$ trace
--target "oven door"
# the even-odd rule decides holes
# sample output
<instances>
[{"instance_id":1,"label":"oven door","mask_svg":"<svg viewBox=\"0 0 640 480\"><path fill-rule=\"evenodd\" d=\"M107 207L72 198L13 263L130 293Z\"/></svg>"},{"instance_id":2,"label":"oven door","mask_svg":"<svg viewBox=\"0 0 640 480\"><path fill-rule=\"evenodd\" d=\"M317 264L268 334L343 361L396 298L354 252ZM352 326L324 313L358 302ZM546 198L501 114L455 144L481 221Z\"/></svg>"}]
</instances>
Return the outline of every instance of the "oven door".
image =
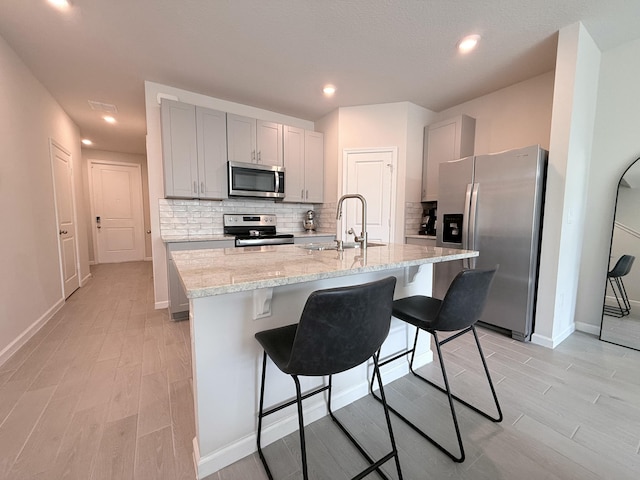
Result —
<instances>
[{"instance_id":1,"label":"oven door","mask_svg":"<svg viewBox=\"0 0 640 480\"><path fill-rule=\"evenodd\" d=\"M284 198L284 168L276 166L269 166L254 164L248 164L233 162L228 162L229 196L236 196L274 198Z\"/></svg>"}]
</instances>

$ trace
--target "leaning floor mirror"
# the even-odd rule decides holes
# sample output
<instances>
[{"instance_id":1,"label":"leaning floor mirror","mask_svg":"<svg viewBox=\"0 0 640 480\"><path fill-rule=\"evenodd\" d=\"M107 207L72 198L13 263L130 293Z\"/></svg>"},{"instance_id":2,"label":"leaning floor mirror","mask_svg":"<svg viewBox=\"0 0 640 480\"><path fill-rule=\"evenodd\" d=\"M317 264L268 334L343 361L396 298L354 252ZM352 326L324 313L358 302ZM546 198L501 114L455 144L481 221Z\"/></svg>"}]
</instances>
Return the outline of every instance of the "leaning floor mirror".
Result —
<instances>
[{"instance_id":1,"label":"leaning floor mirror","mask_svg":"<svg viewBox=\"0 0 640 480\"><path fill-rule=\"evenodd\" d=\"M601 340L640 350L640 184L640 157L627 168L620 180L618 187L611 244L609 266L606 282L606 287L600 336Z\"/></svg>"}]
</instances>

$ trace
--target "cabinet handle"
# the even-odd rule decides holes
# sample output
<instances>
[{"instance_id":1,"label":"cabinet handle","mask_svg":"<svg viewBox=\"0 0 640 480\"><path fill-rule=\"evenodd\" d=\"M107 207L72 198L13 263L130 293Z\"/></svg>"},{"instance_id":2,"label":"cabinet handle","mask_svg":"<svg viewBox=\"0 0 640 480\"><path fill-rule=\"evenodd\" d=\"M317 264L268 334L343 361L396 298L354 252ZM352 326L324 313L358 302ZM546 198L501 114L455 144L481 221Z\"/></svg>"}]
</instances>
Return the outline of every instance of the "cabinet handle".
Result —
<instances>
[{"instance_id":1,"label":"cabinet handle","mask_svg":"<svg viewBox=\"0 0 640 480\"><path fill-rule=\"evenodd\" d=\"M251 163L256 162L256 154L255 150L252 150L251 155L251 160L253 162Z\"/></svg>"},{"instance_id":2,"label":"cabinet handle","mask_svg":"<svg viewBox=\"0 0 640 480\"><path fill-rule=\"evenodd\" d=\"M301 199L304 199L304 189L301 189Z\"/></svg>"},{"instance_id":3,"label":"cabinet handle","mask_svg":"<svg viewBox=\"0 0 640 480\"><path fill-rule=\"evenodd\" d=\"M201 194L204 195L205 193L205 186L204 182L201 182Z\"/></svg>"},{"instance_id":4,"label":"cabinet handle","mask_svg":"<svg viewBox=\"0 0 640 480\"><path fill-rule=\"evenodd\" d=\"M258 151L257 155L258 157L257 163L261 163L261 151Z\"/></svg>"},{"instance_id":5,"label":"cabinet handle","mask_svg":"<svg viewBox=\"0 0 640 480\"><path fill-rule=\"evenodd\" d=\"M306 191L306 199L308 199L309 198L308 189Z\"/></svg>"},{"instance_id":6,"label":"cabinet handle","mask_svg":"<svg viewBox=\"0 0 640 480\"><path fill-rule=\"evenodd\" d=\"M198 192L197 183L194 179L193 184L194 194L197 194Z\"/></svg>"}]
</instances>

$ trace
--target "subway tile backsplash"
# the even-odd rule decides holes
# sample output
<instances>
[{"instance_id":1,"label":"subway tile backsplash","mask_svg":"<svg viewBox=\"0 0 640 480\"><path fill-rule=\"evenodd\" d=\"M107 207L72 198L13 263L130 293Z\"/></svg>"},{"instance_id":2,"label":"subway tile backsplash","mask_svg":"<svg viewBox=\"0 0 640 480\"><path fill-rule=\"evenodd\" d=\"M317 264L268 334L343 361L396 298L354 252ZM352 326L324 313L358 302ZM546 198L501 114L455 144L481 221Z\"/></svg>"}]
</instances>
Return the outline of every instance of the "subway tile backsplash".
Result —
<instances>
[{"instance_id":1,"label":"subway tile backsplash","mask_svg":"<svg viewBox=\"0 0 640 480\"><path fill-rule=\"evenodd\" d=\"M303 222L307 211L311 209L315 210L316 231L323 233L336 233L336 214L337 202L315 205L309 204L283 203L265 200L239 199L228 199L220 201L196 200L159 199L160 230L162 238L171 238L208 235L223 235L223 213L255 213L276 214L278 219L278 233L297 233L304 232ZM423 206L418 202L406 202L405 207L405 234L417 234L422 220Z\"/></svg>"},{"instance_id":2,"label":"subway tile backsplash","mask_svg":"<svg viewBox=\"0 0 640 480\"><path fill-rule=\"evenodd\" d=\"M311 209L315 209L313 204L282 203L265 200L237 199L228 199L220 201L164 199L159 199L160 228L162 237L176 237L210 235L223 235L223 213L277 214L279 233L291 233L304 232L303 222L306 212Z\"/></svg>"}]
</instances>

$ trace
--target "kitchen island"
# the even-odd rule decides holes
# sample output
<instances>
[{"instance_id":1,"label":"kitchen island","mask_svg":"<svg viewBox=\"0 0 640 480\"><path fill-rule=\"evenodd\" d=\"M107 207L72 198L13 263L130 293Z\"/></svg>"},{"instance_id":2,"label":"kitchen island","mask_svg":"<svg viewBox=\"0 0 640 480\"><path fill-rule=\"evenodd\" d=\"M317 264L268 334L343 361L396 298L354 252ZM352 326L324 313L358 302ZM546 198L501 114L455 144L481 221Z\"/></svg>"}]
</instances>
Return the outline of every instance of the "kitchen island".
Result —
<instances>
[{"instance_id":1,"label":"kitchen island","mask_svg":"<svg viewBox=\"0 0 640 480\"><path fill-rule=\"evenodd\" d=\"M432 264L477 256L479 252L412 245L391 244L382 246L346 249L341 252L312 245L290 245L199 250L172 252L173 259L190 302L190 323L196 430L194 453L198 478L202 478L255 451L259 386L262 352L254 337L255 332L297 322L309 294L315 290L363 283L390 276L398 278L395 297L431 293ZM367 394L372 365L364 364L334 377L333 406L337 409ZM263 429L263 446L296 430L298 422L294 406L270 416ZM272 405L294 396L293 381L269 362L269 380L265 395L265 405ZM415 330L403 322L393 320L389 335L382 348L382 358L412 345ZM315 397L304 402L305 422L312 422L327 414L324 399ZM387 383L407 373L407 365L397 361L398 366L382 370L383 381ZM418 347L417 364L425 364L433 359L427 339ZM321 383L322 378L301 378L302 390L306 391Z\"/></svg>"}]
</instances>

